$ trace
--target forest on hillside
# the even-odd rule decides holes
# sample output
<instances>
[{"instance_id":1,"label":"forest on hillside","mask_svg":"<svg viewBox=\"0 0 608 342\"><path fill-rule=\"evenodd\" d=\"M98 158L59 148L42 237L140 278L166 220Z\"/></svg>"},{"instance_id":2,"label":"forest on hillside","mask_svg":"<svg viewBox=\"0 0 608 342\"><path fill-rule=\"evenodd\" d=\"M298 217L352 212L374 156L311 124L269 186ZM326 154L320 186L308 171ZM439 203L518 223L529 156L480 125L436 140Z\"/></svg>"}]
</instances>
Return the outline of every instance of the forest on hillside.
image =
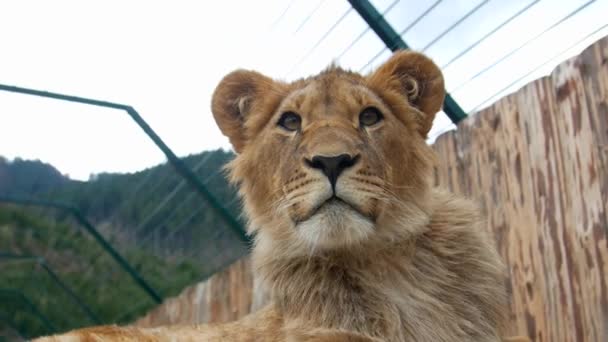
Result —
<instances>
[{"instance_id":1,"label":"forest on hillside","mask_svg":"<svg viewBox=\"0 0 608 342\"><path fill-rule=\"evenodd\" d=\"M64 176L51 165L42 162L17 159L10 161L0 157L0 197L31 199L65 203L75 206L127 260L155 290L164 297L176 295L186 286L202 280L247 253L249 247L241 241L239 236L207 202L167 163L155 166L138 172L125 174L105 173L96 175L86 182L72 180ZM21 299L10 295L10 290L19 290L53 323L53 329L59 331L92 324L92 319L62 291L40 264L26 260L15 260L1 255L42 256L64 282L72 287L103 323L126 323L143 314L156 304L77 223L66 211L33 206L26 206L0 202L0 317L12 318L12 323L33 336L49 332L50 328L25 307ZM217 150L184 157L183 161L198 177L217 200L238 221L240 205L234 188L227 183L221 168L233 157L231 152ZM0 325L0 338L7 330Z\"/></svg>"}]
</instances>

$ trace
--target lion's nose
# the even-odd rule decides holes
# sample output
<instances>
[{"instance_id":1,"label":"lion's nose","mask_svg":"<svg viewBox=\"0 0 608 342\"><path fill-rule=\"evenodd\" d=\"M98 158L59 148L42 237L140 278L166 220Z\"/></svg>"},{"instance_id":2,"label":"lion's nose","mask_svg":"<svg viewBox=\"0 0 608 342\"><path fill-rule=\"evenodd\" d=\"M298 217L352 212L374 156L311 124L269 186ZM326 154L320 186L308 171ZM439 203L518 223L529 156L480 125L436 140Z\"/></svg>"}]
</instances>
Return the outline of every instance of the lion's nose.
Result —
<instances>
[{"instance_id":1,"label":"lion's nose","mask_svg":"<svg viewBox=\"0 0 608 342\"><path fill-rule=\"evenodd\" d=\"M335 186L337 179L344 170L351 167L357 163L359 156L352 157L351 155L347 154L342 154L337 156L322 156L318 155L313 157L311 160L306 159L307 164L313 168L321 170L328 178L332 187L335 191Z\"/></svg>"}]
</instances>

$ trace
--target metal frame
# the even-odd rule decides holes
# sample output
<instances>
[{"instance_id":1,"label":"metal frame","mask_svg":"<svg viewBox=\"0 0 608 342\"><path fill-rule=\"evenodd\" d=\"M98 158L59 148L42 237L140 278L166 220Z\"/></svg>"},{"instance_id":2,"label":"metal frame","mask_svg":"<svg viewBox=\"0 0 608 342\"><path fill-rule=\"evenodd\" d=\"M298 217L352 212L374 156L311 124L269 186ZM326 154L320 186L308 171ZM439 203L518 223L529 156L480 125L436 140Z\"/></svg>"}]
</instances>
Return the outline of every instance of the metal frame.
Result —
<instances>
[{"instance_id":1,"label":"metal frame","mask_svg":"<svg viewBox=\"0 0 608 342\"><path fill-rule=\"evenodd\" d=\"M114 109L122 110L126 112L136 124L140 127L165 155L167 159L184 180L195 189L196 193L203 197L220 216L237 236L240 241L250 247L251 242L240 222L227 211L212 194L198 177L164 142L133 107L126 105L110 102L25 88L0 84L0 90L10 92L36 96ZM70 204L32 199L0 196L0 202L47 207L62 210L72 215L75 220L86 229L101 246L156 303L162 303L163 299L143 278L112 246L86 218L76 207ZM41 265L62 288L76 301L95 322L99 323L97 317L82 303L71 289L61 282L55 273L42 261ZM51 331L55 328L37 309L25 296L19 293L19 298L30 307L31 311L39 317ZM4 294L9 293L4 290Z\"/></svg>"},{"instance_id":2,"label":"metal frame","mask_svg":"<svg viewBox=\"0 0 608 342\"><path fill-rule=\"evenodd\" d=\"M242 226L219 202L204 185L192 170L179 158L175 154L164 142L147 123L133 107L127 105L110 102L44 91L0 84L0 90L17 93L25 94L90 105L121 110L125 111L148 136L165 155L167 159L181 176L216 210L228 225L237 235L240 240L248 245L252 243Z\"/></svg>"},{"instance_id":3,"label":"metal frame","mask_svg":"<svg viewBox=\"0 0 608 342\"><path fill-rule=\"evenodd\" d=\"M408 49L409 47L401 37L377 10L368 0L347 0L351 5L363 19L373 30L384 43L388 49L394 52L401 49ZM467 115L447 91L443 107L444 111L454 124L456 124L468 116Z\"/></svg>"}]
</instances>

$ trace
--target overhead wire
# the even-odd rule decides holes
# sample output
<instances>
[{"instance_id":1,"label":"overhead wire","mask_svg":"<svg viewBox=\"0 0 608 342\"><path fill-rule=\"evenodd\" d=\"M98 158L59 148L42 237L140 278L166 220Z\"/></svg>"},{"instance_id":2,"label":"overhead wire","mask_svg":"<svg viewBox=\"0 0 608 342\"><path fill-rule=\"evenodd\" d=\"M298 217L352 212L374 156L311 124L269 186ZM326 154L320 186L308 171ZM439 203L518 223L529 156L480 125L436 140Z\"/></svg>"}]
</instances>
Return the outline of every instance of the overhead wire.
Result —
<instances>
[{"instance_id":1,"label":"overhead wire","mask_svg":"<svg viewBox=\"0 0 608 342\"><path fill-rule=\"evenodd\" d=\"M487 104L494 100L501 95L506 91L528 77L533 74L547 65L556 61L560 57L570 50L594 35L608 27L608 23L590 33L583 38L565 48L550 58L537 65L532 69L503 88L475 106L470 112L475 112L479 110Z\"/></svg>"},{"instance_id":2,"label":"overhead wire","mask_svg":"<svg viewBox=\"0 0 608 342\"><path fill-rule=\"evenodd\" d=\"M270 30L272 30L282 21L286 14L295 2L297 0L291 0L279 16L270 26Z\"/></svg>"},{"instance_id":3,"label":"overhead wire","mask_svg":"<svg viewBox=\"0 0 608 342\"><path fill-rule=\"evenodd\" d=\"M147 172L145 176L139 181L130 195L127 199L123 200L119 206L115 210L108 220L108 222L112 222L116 218L120 212L124 208L127 203L132 203L136 198L138 194L144 187L153 177L151 176L162 173L162 167L158 167L153 171ZM152 194L159 187L162 182L155 182L155 186L151 192Z\"/></svg>"},{"instance_id":4,"label":"overhead wire","mask_svg":"<svg viewBox=\"0 0 608 342\"><path fill-rule=\"evenodd\" d=\"M488 38L511 22L511 21L520 16L528 10L535 5L539 3L540 0L534 0L511 16L493 29L472 44L470 45L455 56L446 63L441 66L441 69L445 69L457 60L483 42Z\"/></svg>"},{"instance_id":5,"label":"overhead wire","mask_svg":"<svg viewBox=\"0 0 608 342\"><path fill-rule=\"evenodd\" d=\"M422 20L430 14L443 0L437 0L422 13L411 23L404 28L399 34L399 36L402 36L408 32L414 27ZM372 57L364 66L359 69L359 72L362 72L375 61L378 57L390 49L385 46Z\"/></svg>"},{"instance_id":6,"label":"overhead wire","mask_svg":"<svg viewBox=\"0 0 608 342\"><path fill-rule=\"evenodd\" d=\"M151 237L152 233L156 232L159 229L163 227L165 223L170 221L176 214L178 210L173 210L173 212L169 215L161 222L158 223L154 228L150 230L145 232L143 236L141 236L139 240L139 244L142 245ZM202 182L205 185L207 185L208 181L212 178L223 172L221 168L220 169L207 176ZM196 192L190 192L184 199L181 203L181 205L184 205L192 200L195 196Z\"/></svg>"},{"instance_id":7,"label":"overhead wire","mask_svg":"<svg viewBox=\"0 0 608 342\"><path fill-rule=\"evenodd\" d=\"M352 41L351 42L336 58L338 60L342 58L361 38L367 33L371 31L371 29L368 24L363 31ZM382 12L382 16L386 16L400 1L401 0L395 0Z\"/></svg>"},{"instance_id":8,"label":"overhead wire","mask_svg":"<svg viewBox=\"0 0 608 342\"><path fill-rule=\"evenodd\" d=\"M316 49L333 31L347 16L347 15L353 11L353 7L349 7L339 18L321 37L305 55L289 70L285 76L287 77L301 65Z\"/></svg>"},{"instance_id":9,"label":"overhead wire","mask_svg":"<svg viewBox=\"0 0 608 342\"><path fill-rule=\"evenodd\" d=\"M476 79L489 70L499 64L519 51L531 43L535 41L551 30L578 13L595 1L596 0L590 0L577 8L573 11L548 27L538 34L531 38L527 40L516 48L504 55L500 58L476 73L475 75L462 82L457 86L449 90L450 94L458 91L471 82Z\"/></svg>"},{"instance_id":10,"label":"overhead wire","mask_svg":"<svg viewBox=\"0 0 608 342\"><path fill-rule=\"evenodd\" d=\"M305 18L298 26L294 32L292 33L296 34L300 29L306 25L306 24L314 15L323 4L326 0L319 0L317 4L314 8Z\"/></svg>"},{"instance_id":11,"label":"overhead wire","mask_svg":"<svg viewBox=\"0 0 608 342\"><path fill-rule=\"evenodd\" d=\"M468 12L458 20L437 36L421 49L419 50L424 53L429 48L437 42L439 41L447 34L463 22L481 8L487 4L490 0L484 0Z\"/></svg>"},{"instance_id":12,"label":"overhead wire","mask_svg":"<svg viewBox=\"0 0 608 342\"><path fill-rule=\"evenodd\" d=\"M514 19L524 13L538 2L538 0L530 3L503 22L481 38L466 48L440 68L444 69L458 59L465 55L466 53L485 40ZM467 19L471 15L488 2L484 1L467 13L464 17L460 19L441 34L425 46L421 51L425 51L452 30ZM454 128L454 124L450 123L440 128L429 140L434 141L437 137ZM501 62L514 52L513 51L505 57L484 70L477 75L472 78L474 78ZM566 18L570 17L581 10L595 0L592 0L568 15ZM525 43L517 49L520 49L527 44ZM553 27L565 20L563 19L556 24ZM451 93L459 89L450 90ZM546 29L541 35L547 31ZM379 54L373 58L377 58ZM488 100L487 98L484 103Z\"/></svg>"},{"instance_id":13,"label":"overhead wire","mask_svg":"<svg viewBox=\"0 0 608 342\"><path fill-rule=\"evenodd\" d=\"M85 275L89 275L89 273L93 271L98 264L104 257L106 253L102 250L97 253L97 256L93 258L93 262L89 270L90 271L85 272ZM201 160L195 165L194 169L195 171L201 168L211 156L211 153L206 153ZM151 192L151 193L155 193L158 188L160 188L161 184L164 184L164 181L172 176L166 176L163 181L156 182L155 186ZM147 225L147 220L151 219L151 215L156 215L157 211L161 210L163 208L158 205L154 209L152 214L148 215L144 221ZM130 231L131 235L135 238L140 229L142 223L134 229ZM175 190L183 186L185 183L184 179L181 179L178 184ZM158 173L162 172L162 168L159 167L157 171ZM170 192L164 199L165 199L172 194ZM168 202L164 203L161 203L164 207ZM154 174L151 171L148 175Z\"/></svg>"},{"instance_id":14,"label":"overhead wire","mask_svg":"<svg viewBox=\"0 0 608 342\"><path fill-rule=\"evenodd\" d=\"M545 60L517 79L477 104L468 112L473 113L494 101L506 91L548 64L557 59L566 52L606 27L606 24L590 34L551 57ZM518 47L507 54L472 78L473 79L499 64L526 46L532 43L549 32L573 17L577 13L589 6L595 0L592 0L580 6L573 11L550 26L534 37L525 42ZM522 14L535 5L539 1L534 1L523 8L489 33L473 44L451 60L445 65L449 65L462 56L473 47L478 45L482 41L489 37L516 17ZM442 134L452 129L452 123L439 129L429 140L434 140Z\"/></svg>"},{"instance_id":15,"label":"overhead wire","mask_svg":"<svg viewBox=\"0 0 608 342\"><path fill-rule=\"evenodd\" d=\"M140 234L147 224L177 195L177 193L183 189L187 183L186 183L185 179L181 179L173 190L164 197L164 198L146 218L136 227L134 231L136 234ZM202 158L193 169L194 172L197 172L206 162L212 153L208 153Z\"/></svg>"}]
</instances>

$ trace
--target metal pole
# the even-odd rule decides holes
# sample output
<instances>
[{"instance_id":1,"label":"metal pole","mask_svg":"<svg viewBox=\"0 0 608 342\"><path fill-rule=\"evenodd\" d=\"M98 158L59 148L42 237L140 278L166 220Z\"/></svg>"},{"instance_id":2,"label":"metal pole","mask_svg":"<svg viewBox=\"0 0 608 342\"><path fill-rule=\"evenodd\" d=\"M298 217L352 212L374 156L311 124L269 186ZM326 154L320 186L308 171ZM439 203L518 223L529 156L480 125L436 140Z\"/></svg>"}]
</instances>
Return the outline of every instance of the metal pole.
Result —
<instances>
[{"instance_id":1,"label":"metal pole","mask_svg":"<svg viewBox=\"0 0 608 342\"><path fill-rule=\"evenodd\" d=\"M162 298L138 273L101 235L88 220L86 220L82 214L76 209L72 207L71 212L76 219L98 242L127 272L158 304L162 303Z\"/></svg>"},{"instance_id":2,"label":"metal pole","mask_svg":"<svg viewBox=\"0 0 608 342\"><path fill-rule=\"evenodd\" d=\"M60 209L70 213L94 238L102 247L107 252L111 255L114 259L132 278L138 284L150 295L155 302L162 303L162 298L138 273L103 237L91 223L81 214L79 210L72 206L67 204L56 202L3 196L0 196L0 202L4 202L16 204L49 207Z\"/></svg>"},{"instance_id":3,"label":"metal pole","mask_svg":"<svg viewBox=\"0 0 608 342\"><path fill-rule=\"evenodd\" d=\"M347 0L351 5L366 22L390 50L394 52L401 49L408 49L409 47L401 37L377 10L368 0ZM444 111L454 124L456 124L468 116L466 114L452 97L449 93L446 93L443 109Z\"/></svg>"},{"instance_id":4,"label":"metal pole","mask_svg":"<svg viewBox=\"0 0 608 342\"><path fill-rule=\"evenodd\" d=\"M94 314L88 306L84 304L74 292L63 282L59 278L46 262L43 258L39 263L40 265L59 286L71 297L74 302L76 302L95 324L102 324L98 317Z\"/></svg>"},{"instance_id":5,"label":"metal pole","mask_svg":"<svg viewBox=\"0 0 608 342\"><path fill-rule=\"evenodd\" d=\"M249 245L251 242L241 225L219 202L209 191L191 169L179 158L172 151L149 126L133 108L129 107L127 111L133 119L156 144L164 153L169 161L174 167L197 191L204 198L208 201L212 208L216 210L228 225L237 235L241 241Z\"/></svg>"},{"instance_id":6,"label":"metal pole","mask_svg":"<svg viewBox=\"0 0 608 342\"><path fill-rule=\"evenodd\" d=\"M211 207L216 210L232 230L236 233L240 240L249 245L251 242L240 223L227 211L202 183L191 169L179 158L174 153L155 132L132 106L92 99L49 92L0 84L0 90L49 98L109 108L117 109L126 111L135 122L149 137L165 155L168 160L179 174L186 179L189 184L194 187L201 196L210 203Z\"/></svg>"},{"instance_id":7,"label":"metal pole","mask_svg":"<svg viewBox=\"0 0 608 342\"><path fill-rule=\"evenodd\" d=\"M40 265L47 273L58 286L85 312L94 323L100 324L101 322L97 317L90 309L77 295L70 287L61 280L46 261L44 257L29 255L19 255L11 253L0 252L0 259L27 260L34 261Z\"/></svg>"}]
</instances>

